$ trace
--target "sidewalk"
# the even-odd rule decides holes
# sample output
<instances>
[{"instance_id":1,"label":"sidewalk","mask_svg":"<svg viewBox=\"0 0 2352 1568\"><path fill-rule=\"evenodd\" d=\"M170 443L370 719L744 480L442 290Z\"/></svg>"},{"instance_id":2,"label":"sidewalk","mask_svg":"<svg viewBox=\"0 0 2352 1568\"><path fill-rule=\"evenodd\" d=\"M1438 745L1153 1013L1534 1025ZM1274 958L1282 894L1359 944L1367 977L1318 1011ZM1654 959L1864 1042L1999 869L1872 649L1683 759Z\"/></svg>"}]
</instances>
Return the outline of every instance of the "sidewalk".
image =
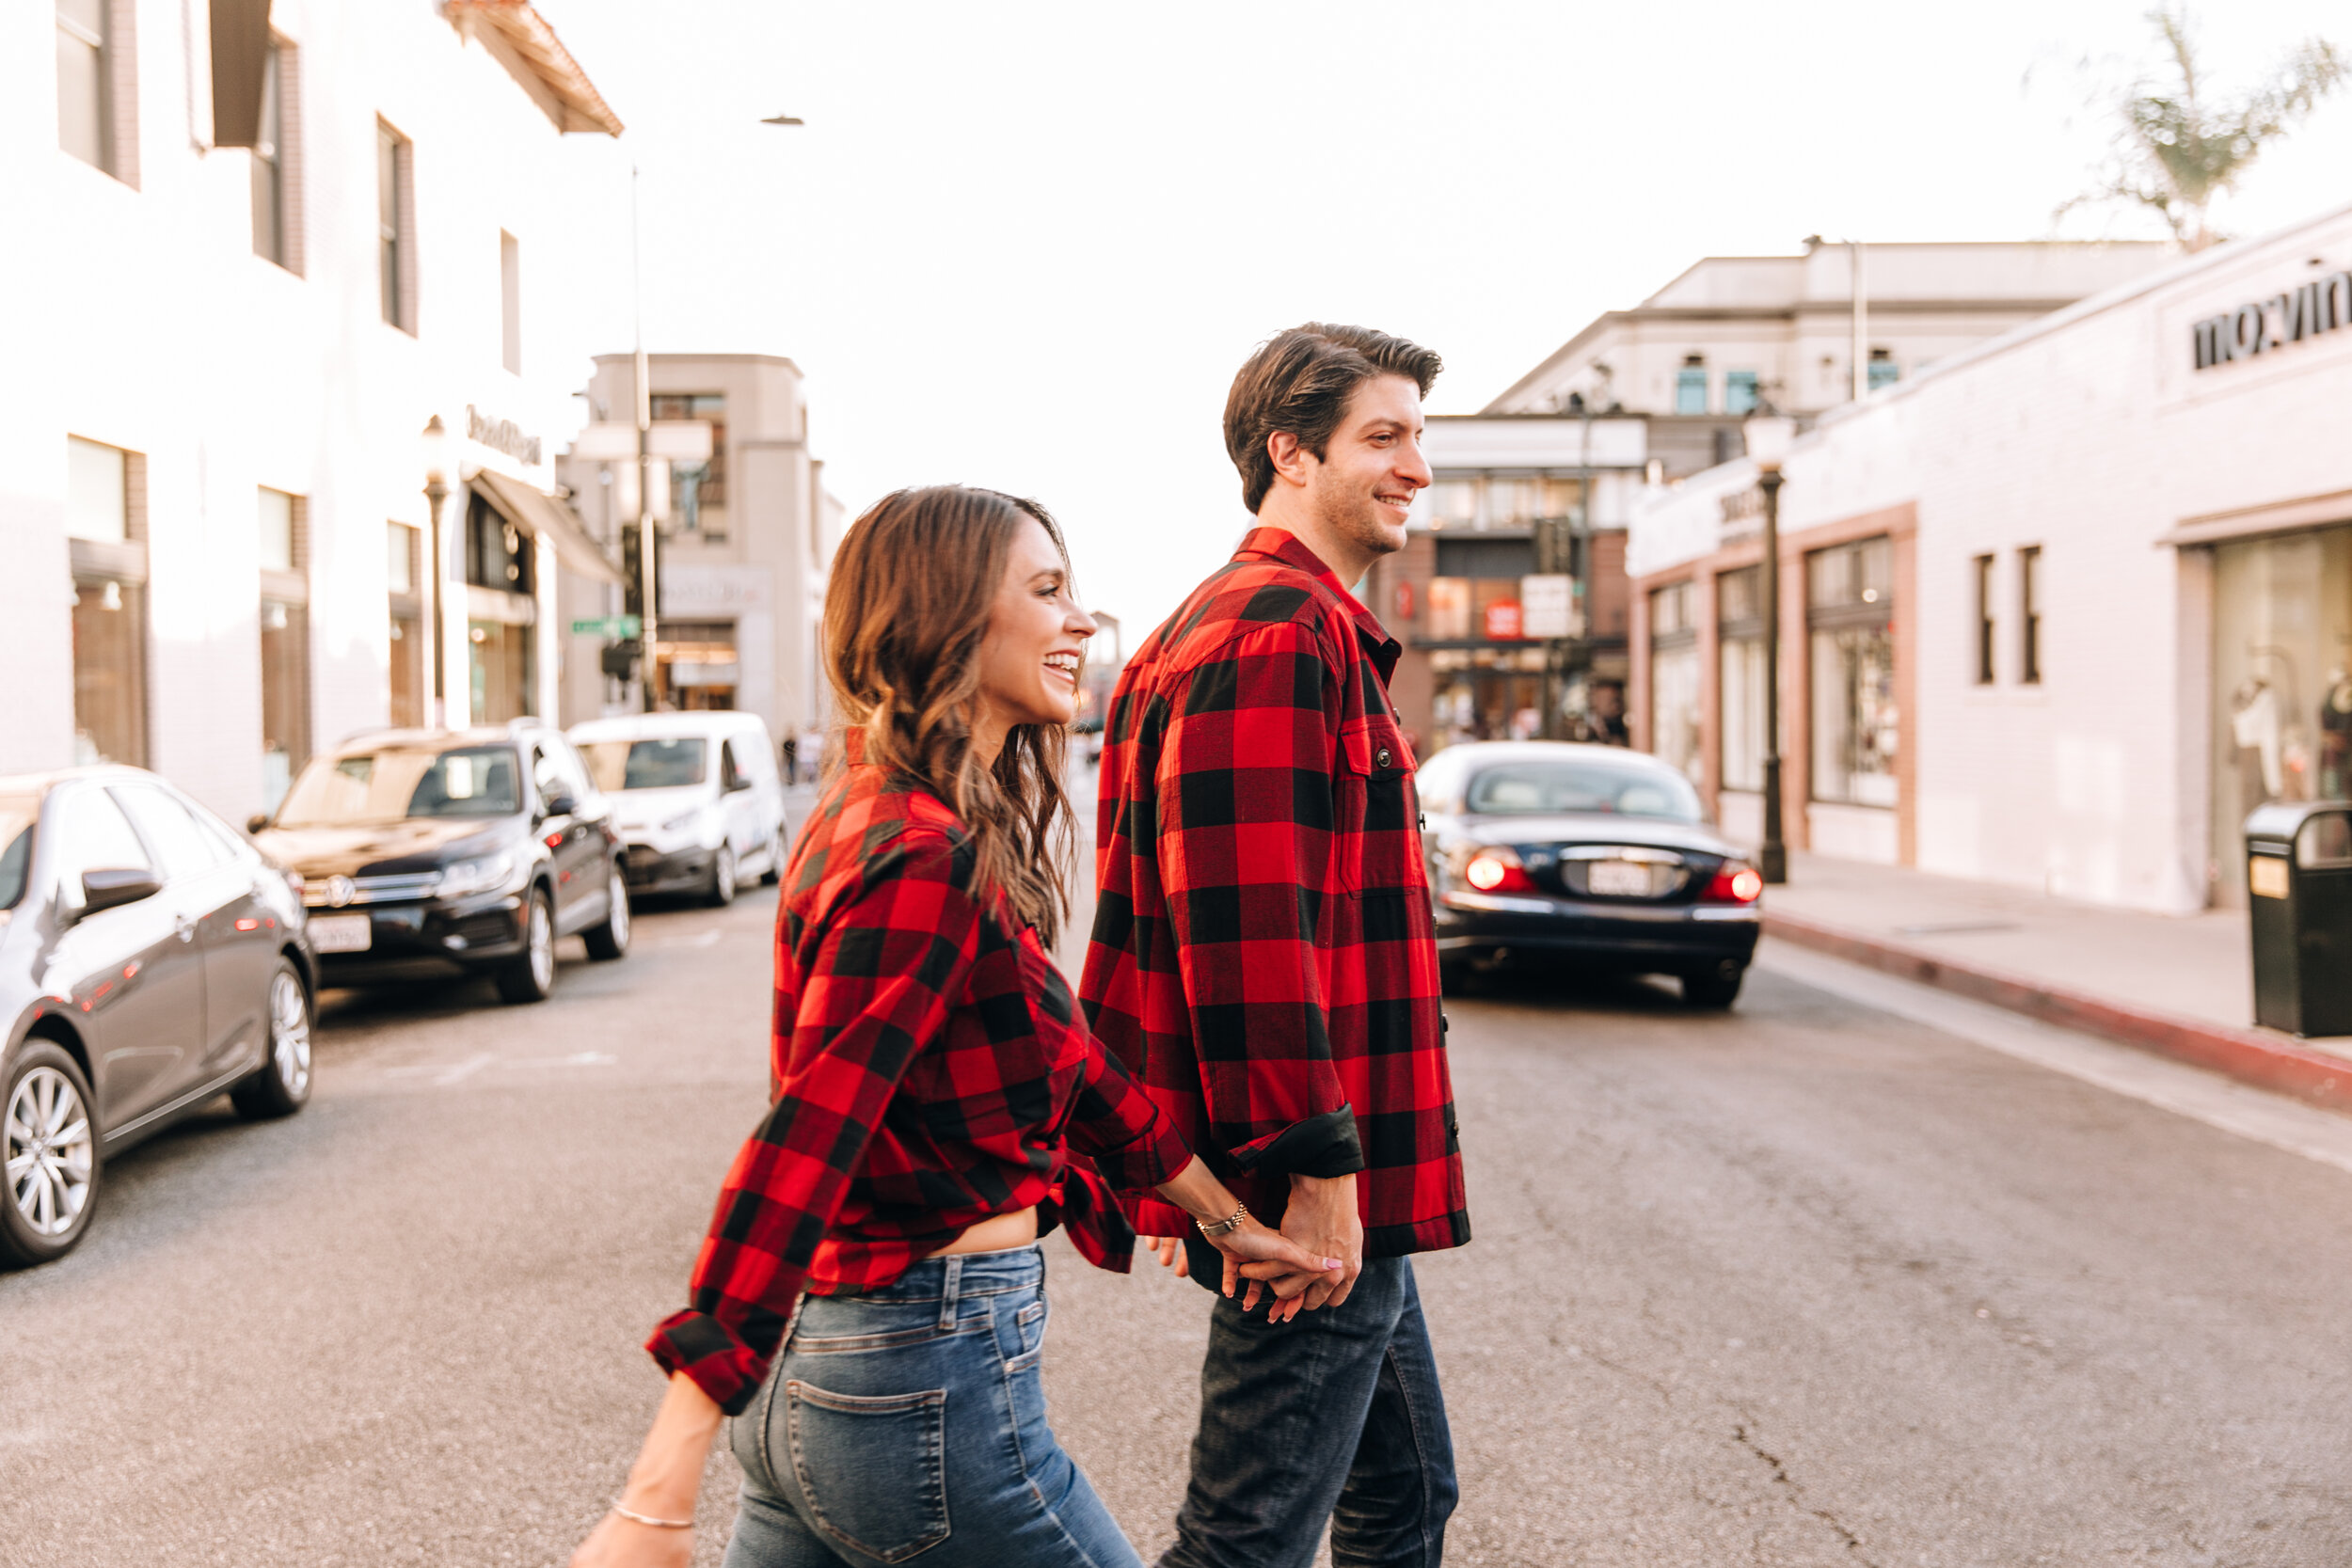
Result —
<instances>
[{"instance_id":1,"label":"sidewalk","mask_svg":"<svg viewBox=\"0 0 2352 1568\"><path fill-rule=\"evenodd\" d=\"M2250 959L2245 912L2220 910L2177 918L2081 904L2001 886L1798 853L1791 856L1789 884L1767 890L1766 934L2031 1016L2174 1057L2340 1110L2352 1111L2352 1037L2305 1041L2252 1025Z\"/></svg>"}]
</instances>

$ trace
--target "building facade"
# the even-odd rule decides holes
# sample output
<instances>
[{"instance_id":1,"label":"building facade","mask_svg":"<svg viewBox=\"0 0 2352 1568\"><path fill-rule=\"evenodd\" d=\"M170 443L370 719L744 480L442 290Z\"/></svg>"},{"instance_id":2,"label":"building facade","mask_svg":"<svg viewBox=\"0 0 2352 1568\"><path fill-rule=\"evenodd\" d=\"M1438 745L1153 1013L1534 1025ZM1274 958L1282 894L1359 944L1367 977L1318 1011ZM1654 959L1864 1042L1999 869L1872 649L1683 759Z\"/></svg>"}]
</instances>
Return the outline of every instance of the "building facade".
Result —
<instances>
[{"instance_id":1,"label":"building facade","mask_svg":"<svg viewBox=\"0 0 2352 1568\"><path fill-rule=\"evenodd\" d=\"M554 584L564 570L609 571L549 494L553 433L567 427L575 368L554 363L532 309L534 279L566 264L550 174L569 132L617 135L621 125L541 18L522 0L448 0L444 6L356 7L278 0L59 0L8 8L0 36L0 166L10 169L17 230L42 240L0 248L0 289L18 302L0 435L0 621L11 628L10 722L0 726L0 772L109 757L159 769L233 819L268 807L310 752L363 727L553 710L559 651L551 641ZM437 420L444 437L435 451L420 436Z\"/></svg>"},{"instance_id":2,"label":"building facade","mask_svg":"<svg viewBox=\"0 0 2352 1568\"><path fill-rule=\"evenodd\" d=\"M1634 736L1688 768L1736 834L1757 836L1763 706L1757 594L1777 583L1787 835L1792 845L2150 911L2183 912L2247 898L2241 823L2264 800L2352 797L2352 444L2340 434L2352 386L2352 207L2280 232L2187 257L1957 356L1801 436L1784 472L1780 559L1768 573L1760 557L1756 474L1743 458L1654 495L1630 530Z\"/></svg>"},{"instance_id":3,"label":"building facade","mask_svg":"<svg viewBox=\"0 0 2352 1568\"><path fill-rule=\"evenodd\" d=\"M2148 271L2166 258L2166 246L2144 243L1832 244L1815 238L1800 256L1705 258L1633 309L1602 314L1491 402L1488 414L1555 412L1577 404L1643 416L1649 422L1648 450L1667 479L1679 478L1740 455L1740 420L1764 398L1784 413L1806 419L1853 399L1858 363L1865 393L1893 386L1953 354Z\"/></svg>"},{"instance_id":4,"label":"building facade","mask_svg":"<svg viewBox=\"0 0 2352 1568\"><path fill-rule=\"evenodd\" d=\"M823 464L811 453L805 380L791 360L768 355L648 355L651 420L658 437L681 433L675 451L703 455L662 458L651 468L657 530L655 641L649 665L657 704L672 707L737 709L759 714L778 741L824 723L827 696L818 641L828 568L845 524L843 507L823 490ZM598 356L587 395L596 427L564 456L561 473L581 522L612 560L633 564L638 545L634 356ZM600 630L575 632L567 626L562 711L566 721L643 709L645 663L632 679L604 673L601 650L615 640ZM581 579L567 599L566 623L588 622L643 608L621 585ZM613 432L621 440L599 447L591 436Z\"/></svg>"}]
</instances>

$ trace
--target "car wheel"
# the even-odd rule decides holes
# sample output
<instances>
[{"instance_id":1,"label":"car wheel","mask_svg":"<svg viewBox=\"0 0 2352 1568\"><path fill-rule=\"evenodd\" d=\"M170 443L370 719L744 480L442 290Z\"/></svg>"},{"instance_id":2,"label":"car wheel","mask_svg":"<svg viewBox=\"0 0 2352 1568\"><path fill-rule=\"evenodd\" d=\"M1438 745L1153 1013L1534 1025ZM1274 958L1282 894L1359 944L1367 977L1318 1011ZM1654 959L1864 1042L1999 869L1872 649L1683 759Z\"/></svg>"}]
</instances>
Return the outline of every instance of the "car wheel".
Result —
<instances>
[{"instance_id":1,"label":"car wheel","mask_svg":"<svg viewBox=\"0 0 2352 1568\"><path fill-rule=\"evenodd\" d=\"M731 904L737 893L737 864L731 846L723 843L714 856L709 883L705 895L705 902L711 907L723 908Z\"/></svg>"},{"instance_id":2,"label":"car wheel","mask_svg":"<svg viewBox=\"0 0 2352 1568\"><path fill-rule=\"evenodd\" d=\"M609 912L605 921L582 933L589 958L600 961L617 960L626 954L629 941L631 914L625 874L621 863L617 860L611 864L609 889Z\"/></svg>"},{"instance_id":3,"label":"car wheel","mask_svg":"<svg viewBox=\"0 0 2352 1568\"><path fill-rule=\"evenodd\" d=\"M1727 1009L1734 1004L1741 988L1745 965L1726 961L1719 969L1696 974L1687 974L1680 977L1680 990L1685 1004L1692 1007L1712 1010Z\"/></svg>"},{"instance_id":4,"label":"car wheel","mask_svg":"<svg viewBox=\"0 0 2352 1568\"><path fill-rule=\"evenodd\" d=\"M766 866L761 879L765 885L776 885L780 883L786 862L785 835L780 824L769 840Z\"/></svg>"},{"instance_id":5,"label":"car wheel","mask_svg":"<svg viewBox=\"0 0 2352 1568\"><path fill-rule=\"evenodd\" d=\"M524 953L497 972L497 986L501 998L512 1005L543 1002L552 991L555 977L554 933L551 907L545 890L534 890L531 895L526 919L526 941Z\"/></svg>"},{"instance_id":6,"label":"car wheel","mask_svg":"<svg viewBox=\"0 0 2352 1568\"><path fill-rule=\"evenodd\" d=\"M312 1072L311 1003L291 962L281 957L271 977L267 1002L269 1056L261 1069L230 1091L232 1102L239 1115L250 1120L287 1116L301 1108L310 1096Z\"/></svg>"},{"instance_id":7,"label":"car wheel","mask_svg":"<svg viewBox=\"0 0 2352 1568\"><path fill-rule=\"evenodd\" d=\"M0 1159L5 1161L6 1195L0 1205L0 1256L19 1264L43 1264L71 1251L87 1228L101 1190L102 1171L89 1109L92 1100L86 1078L72 1056L52 1041L33 1037L19 1051L0 1089Z\"/></svg>"}]
</instances>

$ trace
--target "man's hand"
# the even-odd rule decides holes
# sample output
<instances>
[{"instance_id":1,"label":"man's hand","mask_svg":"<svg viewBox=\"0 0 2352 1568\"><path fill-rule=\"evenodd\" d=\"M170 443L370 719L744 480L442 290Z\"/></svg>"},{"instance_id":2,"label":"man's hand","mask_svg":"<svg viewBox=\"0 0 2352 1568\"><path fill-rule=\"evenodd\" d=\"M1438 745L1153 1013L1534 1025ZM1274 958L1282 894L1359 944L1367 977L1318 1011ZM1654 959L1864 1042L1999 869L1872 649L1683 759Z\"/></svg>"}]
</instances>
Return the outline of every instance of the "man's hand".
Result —
<instances>
[{"instance_id":1,"label":"man's hand","mask_svg":"<svg viewBox=\"0 0 2352 1568\"><path fill-rule=\"evenodd\" d=\"M1145 1239L1164 1268L1172 1268L1177 1278L1189 1277L1189 1263L1187 1254L1180 1237L1150 1237Z\"/></svg>"},{"instance_id":2,"label":"man's hand","mask_svg":"<svg viewBox=\"0 0 2352 1568\"><path fill-rule=\"evenodd\" d=\"M1344 1304L1362 1267L1362 1227L1357 1201L1357 1176L1353 1173L1328 1179L1292 1175L1289 1203L1279 1230L1311 1257L1339 1259L1343 1266L1337 1276L1322 1275L1301 1294L1277 1301L1269 1308L1269 1321L1283 1322L1305 1310Z\"/></svg>"}]
</instances>

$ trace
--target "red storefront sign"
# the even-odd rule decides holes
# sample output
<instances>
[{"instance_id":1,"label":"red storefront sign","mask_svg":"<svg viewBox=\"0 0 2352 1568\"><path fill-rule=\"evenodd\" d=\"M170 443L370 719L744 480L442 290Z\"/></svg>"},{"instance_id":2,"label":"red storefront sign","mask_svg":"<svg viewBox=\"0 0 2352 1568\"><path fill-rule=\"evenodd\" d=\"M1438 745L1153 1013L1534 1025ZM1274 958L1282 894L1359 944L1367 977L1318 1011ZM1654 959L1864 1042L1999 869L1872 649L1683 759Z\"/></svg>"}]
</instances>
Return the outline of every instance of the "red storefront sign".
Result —
<instances>
[{"instance_id":1,"label":"red storefront sign","mask_svg":"<svg viewBox=\"0 0 2352 1568\"><path fill-rule=\"evenodd\" d=\"M1397 619L1406 621L1412 619L1415 611L1415 595L1413 582L1409 579L1403 579L1396 583L1393 595L1394 612Z\"/></svg>"},{"instance_id":2,"label":"red storefront sign","mask_svg":"<svg viewBox=\"0 0 2352 1568\"><path fill-rule=\"evenodd\" d=\"M1486 641L1519 641L1523 639L1523 616L1520 602L1513 600L1498 600L1487 605L1484 612L1484 634Z\"/></svg>"}]
</instances>

